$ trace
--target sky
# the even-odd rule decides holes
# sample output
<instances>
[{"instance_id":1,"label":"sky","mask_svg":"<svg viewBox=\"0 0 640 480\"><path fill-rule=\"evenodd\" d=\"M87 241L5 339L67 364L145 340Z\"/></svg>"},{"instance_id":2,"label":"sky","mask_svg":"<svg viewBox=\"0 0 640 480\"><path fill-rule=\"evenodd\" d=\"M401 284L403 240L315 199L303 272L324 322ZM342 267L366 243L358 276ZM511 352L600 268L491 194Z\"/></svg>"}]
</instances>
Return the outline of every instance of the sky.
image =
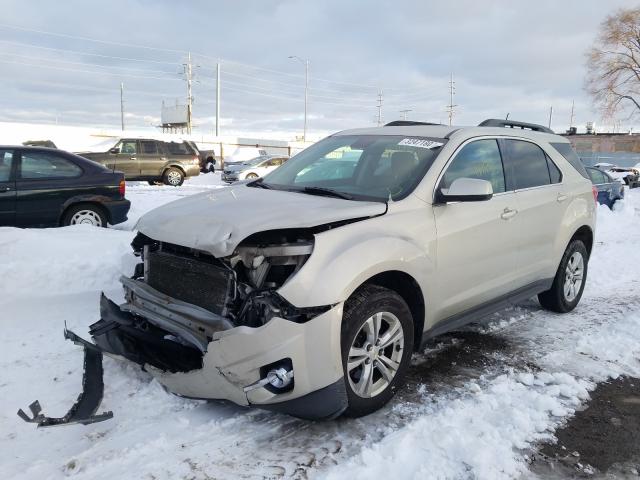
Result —
<instances>
[{"instance_id":1,"label":"sky","mask_svg":"<svg viewBox=\"0 0 640 480\"><path fill-rule=\"evenodd\" d=\"M474 125L487 118L505 118L547 124L552 106L552 128L557 131L567 130L574 101L574 124L582 129L587 122L612 123L595 110L584 89L585 53L595 40L600 22L617 9L640 6L640 2L613 0L522 1L484 0L434 1L254 0L234 1L68 0L61 2L26 0L0 0L0 103L0 120L106 127L120 126L120 83L124 84L125 126L156 128L160 123L161 104L185 104L187 95L184 66L190 51L193 63L193 102L194 132L212 133L215 123L216 63L221 62L220 129L223 134L278 132L291 136L303 134L305 65L290 55L309 61L308 131L310 138L341 129L376 125L380 95L382 122L403 118L447 124L451 74L455 83L453 124ZM629 125L627 117L621 117L622 130Z\"/></svg>"}]
</instances>

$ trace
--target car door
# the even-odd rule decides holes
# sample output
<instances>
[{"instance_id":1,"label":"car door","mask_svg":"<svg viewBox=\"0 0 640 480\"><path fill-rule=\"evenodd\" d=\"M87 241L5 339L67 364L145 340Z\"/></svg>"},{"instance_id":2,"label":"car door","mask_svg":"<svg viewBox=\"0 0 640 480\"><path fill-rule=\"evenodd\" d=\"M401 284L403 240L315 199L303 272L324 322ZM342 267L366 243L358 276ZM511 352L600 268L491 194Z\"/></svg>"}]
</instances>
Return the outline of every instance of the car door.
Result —
<instances>
[{"instance_id":1,"label":"car door","mask_svg":"<svg viewBox=\"0 0 640 480\"><path fill-rule=\"evenodd\" d=\"M140 174L144 177L151 177L155 178L160 176L162 172L162 167L166 161L166 156L164 150L164 145L154 140L139 140L140 151L138 153L138 160L140 168Z\"/></svg>"},{"instance_id":2,"label":"car door","mask_svg":"<svg viewBox=\"0 0 640 480\"><path fill-rule=\"evenodd\" d=\"M561 172L541 147L534 142L522 139L502 139L500 142L503 153L508 188L514 189L519 207L517 216L520 250L518 265L523 281L527 284L546 279L557 267L553 253L556 237L570 199L562 178Z\"/></svg>"},{"instance_id":3,"label":"car door","mask_svg":"<svg viewBox=\"0 0 640 480\"><path fill-rule=\"evenodd\" d=\"M140 176L140 168L138 159L139 147L139 142L134 139L123 139L116 146L119 152L115 154L115 161L114 170L122 171L125 175L125 178L135 178Z\"/></svg>"},{"instance_id":4,"label":"car door","mask_svg":"<svg viewBox=\"0 0 640 480\"><path fill-rule=\"evenodd\" d=\"M63 206L66 200L77 193L78 180L82 177L83 171L80 167L55 151L29 150L24 149L19 152L16 182L16 226L58 226Z\"/></svg>"},{"instance_id":5,"label":"car door","mask_svg":"<svg viewBox=\"0 0 640 480\"><path fill-rule=\"evenodd\" d=\"M515 192L507 190L501 153L496 138L485 138L470 141L459 148L443 171L437 189L448 188L456 178L473 178L491 181L494 193L490 200L473 202L452 202L445 204L434 204L433 210L436 224L437 242L436 264L437 276L433 286L441 302L441 310L437 313L438 320L463 312L506 294L518 287L516 267L519 247L516 221L518 208Z\"/></svg>"},{"instance_id":6,"label":"car door","mask_svg":"<svg viewBox=\"0 0 640 480\"><path fill-rule=\"evenodd\" d=\"M15 222L16 194L15 175L15 169L17 162L14 162L14 154L12 150L8 149L0 149L0 226L13 226Z\"/></svg>"}]
</instances>

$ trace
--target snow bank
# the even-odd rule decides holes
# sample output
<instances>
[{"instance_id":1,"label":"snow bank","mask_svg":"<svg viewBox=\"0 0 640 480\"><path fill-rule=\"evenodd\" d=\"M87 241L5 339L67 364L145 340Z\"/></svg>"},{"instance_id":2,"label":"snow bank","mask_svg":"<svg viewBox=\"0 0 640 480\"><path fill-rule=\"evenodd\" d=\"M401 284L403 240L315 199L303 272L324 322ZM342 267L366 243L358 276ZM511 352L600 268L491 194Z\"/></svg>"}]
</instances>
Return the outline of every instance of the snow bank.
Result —
<instances>
[{"instance_id":1,"label":"snow bank","mask_svg":"<svg viewBox=\"0 0 640 480\"><path fill-rule=\"evenodd\" d=\"M136 260L131 253L130 243L134 233L108 229L104 229L83 225L69 227L46 229L22 229L7 227L0 228L0 254L2 258L0 265L0 298L25 297L38 298L56 295L114 288L120 275L124 273L131 273Z\"/></svg>"}]
</instances>

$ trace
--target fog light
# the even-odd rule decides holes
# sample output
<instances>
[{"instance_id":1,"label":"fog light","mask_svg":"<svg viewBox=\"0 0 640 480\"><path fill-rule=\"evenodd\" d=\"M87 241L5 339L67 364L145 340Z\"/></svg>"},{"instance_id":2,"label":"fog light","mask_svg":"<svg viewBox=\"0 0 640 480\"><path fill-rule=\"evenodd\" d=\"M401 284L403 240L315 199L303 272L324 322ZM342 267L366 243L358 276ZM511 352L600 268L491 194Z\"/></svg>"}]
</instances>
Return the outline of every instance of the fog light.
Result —
<instances>
[{"instance_id":1,"label":"fog light","mask_svg":"<svg viewBox=\"0 0 640 480\"><path fill-rule=\"evenodd\" d=\"M272 388L276 390L283 390L290 386L293 380L294 374L293 369L289 370L283 367L280 367L269 370L266 376L260 380L243 388L244 392L248 392L263 387Z\"/></svg>"},{"instance_id":2,"label":"fog light","mask_svg":"<svg viewBox=\"0 0 640 480\"><path fill-rule=\"evenodd\" d=\"M291 383L293 376L293 370L289 370L289 371L284 368L278 368L269 371L266 378L267 378L269 384L276 388L280 389L285 388Z\"/></svg>"}]
</instances>

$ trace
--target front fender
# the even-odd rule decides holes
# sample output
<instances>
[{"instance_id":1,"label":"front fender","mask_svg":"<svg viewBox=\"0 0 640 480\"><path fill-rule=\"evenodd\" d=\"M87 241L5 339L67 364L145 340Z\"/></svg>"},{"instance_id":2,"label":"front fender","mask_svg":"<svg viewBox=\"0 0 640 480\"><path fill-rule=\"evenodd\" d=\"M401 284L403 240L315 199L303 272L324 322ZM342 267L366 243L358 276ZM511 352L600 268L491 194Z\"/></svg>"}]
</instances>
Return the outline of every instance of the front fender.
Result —
<instances>
[{"instance_id":1,"label":"front fender","mask_svg":"<svg viewBox=\"0 0 640 480\"><path fill-rule=\"evenodd\" d=\"M377 274L389 271L400 271L413 277L421 288L425 302L430 303L426 286L427 280L434 273L435 242L428 241L425 236L425 247L414 243L407 237L394 234L391 226L385 232L364 228L359 236L344 236L339 233L349 228L359 228L370 220L316 235L314 251L303 267L279 289L278 293L293 305L300 308L336 304L344 301L364 282Z\"/></svg>"}]
</instances>

